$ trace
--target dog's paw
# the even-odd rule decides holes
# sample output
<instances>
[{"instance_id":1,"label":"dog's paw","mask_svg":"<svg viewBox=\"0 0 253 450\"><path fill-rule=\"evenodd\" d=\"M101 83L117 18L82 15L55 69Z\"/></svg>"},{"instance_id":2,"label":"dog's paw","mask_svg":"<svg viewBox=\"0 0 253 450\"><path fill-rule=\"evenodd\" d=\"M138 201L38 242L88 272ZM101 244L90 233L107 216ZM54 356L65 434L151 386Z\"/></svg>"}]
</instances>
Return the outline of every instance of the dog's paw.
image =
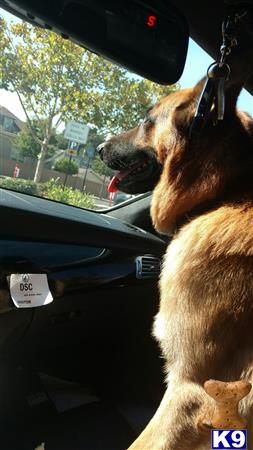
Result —
<instances>
[{"instance_id":1,"label":"dog's paw","mask_svg":"<svg viewBox=\"0 0 253 450\"><path fill-rule=\"evenodd\" d=\"M45 443L41 443L38 447L37 446L35 450L45 450Z\"/></svg>"},{"instance_id":2,"label":"dog's paw","mask_svg":"<svg viewBox=\"0 0 253 450\"><path fill-rule=\"evenodd\" d=\"M204 418L203 417L199 417L197 421L197 428L200 433L204 433L205 434L210 433L210 430L214 429L213 428L212 424Z\"/></svg>"}]
</instances>

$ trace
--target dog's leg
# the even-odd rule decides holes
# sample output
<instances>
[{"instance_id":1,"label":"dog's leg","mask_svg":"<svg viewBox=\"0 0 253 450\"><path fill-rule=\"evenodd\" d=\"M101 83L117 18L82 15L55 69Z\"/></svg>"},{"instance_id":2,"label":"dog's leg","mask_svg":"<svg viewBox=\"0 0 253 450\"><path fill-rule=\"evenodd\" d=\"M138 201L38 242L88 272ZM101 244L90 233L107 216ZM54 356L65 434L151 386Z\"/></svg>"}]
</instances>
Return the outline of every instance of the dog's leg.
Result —
<instances>
[{"instance_id":1,"label":"dog's leg","mask_svg":"<svg viewBox=\"0 0 253 450\"><path fill-rule=\"evenodd\" d=\"M209 398L202 387L195 383L176 383L170 382L160 405L156 413L145 429L135 442L130 446L129 450L193 450L201 448L210 448L210 428L204 426L199 421L199 415L202 411L206 421L210 423L214 410L215 401Z\"/></svg>"},{"instance_id":2,"label":"dog's leg","mask_svg":"<svg viewBox=\"0 0 253 450\"><path fill-rule=\"evenodd\" d=\"M240 255L212 256L212 234L207 234L207 222L202 223L204 231L196 223L185 227L190 231L181 234L171 243L164 261L164 268L160 282L161 299L160 310L156 317L154 329L154 334L158 340L164 356L168 375L168 388L157 412L146 428L130 449L135 450L197 450L200 445L207 445L210 450L210 431L208 427L211 423L215 402L204 392L203 385L209 379L216 379L222 381L234 381L243 379L252 383L253 373L253 352L251 343L253 338L252 320L253 302L252 259ZM253 404L253 397L251 393L242 402L242 415L247 421ZM199 238L208 235L205 242ZM248 448L252 448L251 442Z\"/></svg>"},{"instance_id":3,"label":"dog's leg","mask_svg":"<svg viewBox=\"0 0 253 450\"><path fill-rule=\"evenodd\" d=\"M211 432L214 415L221 420L222 414L218 414L217 402L209 397L201 386L195 383L185 382L179 382L177 386L173 383L169 383L167 390L161 403L156 413L143 432L128 450L210 450L211 446ZM252 420L248 413L248 407L252 402L252 395L247 395L250 388L250 384L246 382L242 381L231 383L226 383L210 380L209 384L228 387L231 391L234 385L238 399L241 397L239 388L236 391L237 385L243 388L243 395L247 396L241 403L240 413L244 415L244 419L237 419L237 426L231 427L237 429L240 421L241 428L245 428L246 416L249 422L248 437L248 450L253 450L252 428L251 424ZM230 402L234 402L233 396L228 402L225 409L229 409L230 414L229 417L235 421L239 416L235 408L231 408ZM216 424L215 428L227 428L223 419L220 426ZM225 398L228 392L224 392Z\"/></svg>"}]
</instances>

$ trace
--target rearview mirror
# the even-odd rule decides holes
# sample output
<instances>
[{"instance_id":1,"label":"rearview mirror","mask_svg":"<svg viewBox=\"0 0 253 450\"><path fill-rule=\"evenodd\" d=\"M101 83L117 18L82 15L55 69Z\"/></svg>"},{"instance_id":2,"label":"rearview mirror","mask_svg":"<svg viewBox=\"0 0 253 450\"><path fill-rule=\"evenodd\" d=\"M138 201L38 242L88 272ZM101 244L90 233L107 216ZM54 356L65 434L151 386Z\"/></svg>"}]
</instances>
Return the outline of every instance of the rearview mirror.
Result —
<instances>
[{"instance_id":1,"label":"rearview mirror","mask_svg":"<svg viewBox=\"0 0 253 450\"><path fill-rule=\"evenodd\" d=\"M0 5L11 12L35 24L49 28L71 39L92 51L104 56L108 59L115 62L140 75L161 84L171 84L177 82L181 75L185 64L189 36L187 22L172 6L163 1L119 0L44 0L40 3L36 0L14 0L10 3L6 0L0 0Z\"/></svg>"}]
</instances>

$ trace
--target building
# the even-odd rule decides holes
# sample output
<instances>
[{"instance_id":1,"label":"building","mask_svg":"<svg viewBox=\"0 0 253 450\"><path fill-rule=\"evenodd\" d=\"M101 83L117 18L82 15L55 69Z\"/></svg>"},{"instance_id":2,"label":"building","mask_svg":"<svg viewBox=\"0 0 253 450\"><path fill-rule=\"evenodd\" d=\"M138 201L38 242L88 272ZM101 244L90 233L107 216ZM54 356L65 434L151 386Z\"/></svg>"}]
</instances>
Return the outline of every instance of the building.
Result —
<instances>
[{"instance_id":1,"label":"building","mask_svg":"<svg viewBox=\"0 0 253 450\"><path fill-rule=\"evenodd\" d=\"M20 178L33 180L37 161L30 158L24 158L21 156L16 148L16 139L17 135L22 129L25 124L6 108L0 105L0 177L12 177L13 171L16 163L18 162L20 169ZM56 179L58 178L60 183L66 183L67 185L79 190L91 193L96 196L106 198L108 197L107 188L109 181L109 179L96 173L90 168L83 167L79 169L79 173L73 177L69 175L66 180L66 174L55 171L51 167L53 162L55 162L59 159L68 156L65 150L58 150L53 157L48 160L43 169L41 180L41 183L53 178ZM78 159L77 163L81 163Z\"/></svg>"},{"instance_id":2,"label":"building","mask_svg":"<svg viewBox=\"0 0 253 450\"><path fill-rule=\"evenodd\" d=\"M0 157L8 159L15 159L16 154L15 147L15 140L17 135L21 130L25 123L18 118L6 108L0 105Z\"/></svg>"}]
</instances>

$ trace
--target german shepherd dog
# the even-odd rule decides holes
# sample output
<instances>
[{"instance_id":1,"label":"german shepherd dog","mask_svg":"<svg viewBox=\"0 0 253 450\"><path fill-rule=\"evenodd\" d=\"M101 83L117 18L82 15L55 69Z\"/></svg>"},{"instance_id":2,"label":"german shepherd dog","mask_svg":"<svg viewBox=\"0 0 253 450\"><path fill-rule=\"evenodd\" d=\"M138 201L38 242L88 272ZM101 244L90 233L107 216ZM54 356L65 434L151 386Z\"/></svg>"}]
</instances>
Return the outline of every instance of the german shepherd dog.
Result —
<instances>
[{"instance_id":1,"label":"german shepherd dog","mask_svg":"<svg viewBox=\"0 0 253 450\"><path fill-rule=\"evenodd\" d=\"M119 171L115 181L119 189L131 193L143 192L154 188L151 207L151 215L155 230L173 235L164 258L160 284L160 308L154 322L153 334L158 341L165 361L167 389L158 410L138 439L131 445L130 450L183 450L210 449L210 431L206 430L214 412L215 402L203 389L204 381L211 379L226 381L245 380L253 383L253 119L236 109L237 98L249 74L249 56L245 56L242 62L230 66L233 77L226 84L226 103L224 120L214 126L212 109L200 135L188 138L196 107L205 79L201 80L195 87L175 92L161 100L152 108L139 126L121 135L112 137L100 147L101 157L108 166ZM253 449L253 396L252 392L240 402L240 414L249 421L248 448Z\"/></svg>"}]
</instances>

